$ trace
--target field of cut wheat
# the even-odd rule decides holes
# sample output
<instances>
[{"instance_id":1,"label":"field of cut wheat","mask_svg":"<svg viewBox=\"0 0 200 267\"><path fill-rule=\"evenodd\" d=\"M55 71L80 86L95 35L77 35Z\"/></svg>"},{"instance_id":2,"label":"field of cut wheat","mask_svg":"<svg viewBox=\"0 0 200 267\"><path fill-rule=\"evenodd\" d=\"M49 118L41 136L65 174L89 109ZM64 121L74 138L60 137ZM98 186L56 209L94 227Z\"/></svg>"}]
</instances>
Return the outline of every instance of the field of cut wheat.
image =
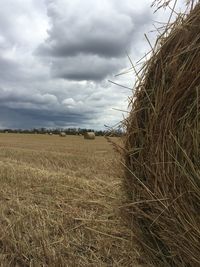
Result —
<instances>
[{"instance_id":1,"label":"field of cut wheat","mask_svg":"<svg viewBox=\"0 0 200 267\"><path fill-rule=\"evenodd\" d=\"M122 173L119 162L119 156L104 137L98 137L94 140L86 140L79 136L67 136L63 138L57 136L22 134L0 134L0 266L105 266L136 266L135 261L137 254L131 247L131 234L124 224L120 217L120 206L123 200L120 177Z\"/></svg>"}]
</instances>

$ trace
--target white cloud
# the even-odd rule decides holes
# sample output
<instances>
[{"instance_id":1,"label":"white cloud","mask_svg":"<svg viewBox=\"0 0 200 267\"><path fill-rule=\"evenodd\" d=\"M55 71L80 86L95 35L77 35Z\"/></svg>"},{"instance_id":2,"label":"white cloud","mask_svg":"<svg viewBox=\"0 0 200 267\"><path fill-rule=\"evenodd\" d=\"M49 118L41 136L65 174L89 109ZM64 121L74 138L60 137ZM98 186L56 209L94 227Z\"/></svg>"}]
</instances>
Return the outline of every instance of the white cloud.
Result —
<instances>
[{"instance_id":1,"label":"white cloud","mask_svg":"<svg viewBox=\"0 0 200 267\"><path fill-rule=\"evenodd\" d=\"M129 52L134 61L150 48L144 38L144 33L152 28L152 19L166 18L162 11L153 16L150 8L151 0L138 1L126 0L122 1L114 0L23 0L2 0L0 12L0 108L1 115L0 127L26 127L47 126L51 127L76 125L78 127L84 127L103 128L103 124L113 124L122 118L121 113L111 108L127 109L127 96L132 92L106 82L110 79L132 88L135 77L133 73L115 78L113 75L130 66L126 56L125 49Z\"/></svg>"}]
</instances>

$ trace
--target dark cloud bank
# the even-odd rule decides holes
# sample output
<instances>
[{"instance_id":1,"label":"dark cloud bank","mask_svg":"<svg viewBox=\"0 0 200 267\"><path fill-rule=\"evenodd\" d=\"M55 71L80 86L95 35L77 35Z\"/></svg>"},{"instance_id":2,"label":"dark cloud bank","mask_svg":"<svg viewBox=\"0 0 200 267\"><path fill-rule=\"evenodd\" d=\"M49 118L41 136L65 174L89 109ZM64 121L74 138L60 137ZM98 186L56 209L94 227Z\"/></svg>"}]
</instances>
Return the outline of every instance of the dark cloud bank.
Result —
<instances>
[{"instance_id":1,"label":"dark cloud bank","mask_svg":"<svg viewBox=\"0 0 200 267\"><path fill-rule=\"evenodd\" d=\"M8 0L3 0L2 8L0 12L0 127L20 128L41 127L82 127L103 128L103 124L112 124L121 119L121 114L114 112L112 108L126 109L127 104L125 100L130 93L108 83L106 79L113 79L113 75L128 67L129 63L127 59L126 51L136 59L143 55L147 45L143 41L143 33L151 28L152 18L152 11L150 7L150 1L144 0L134 4L132 0L119 1L115 0L87 0L83 1L79 0L32 1ZM123 78L121 82L131 87L134 78L130 76Z\"/></svg>"}]
</instances>

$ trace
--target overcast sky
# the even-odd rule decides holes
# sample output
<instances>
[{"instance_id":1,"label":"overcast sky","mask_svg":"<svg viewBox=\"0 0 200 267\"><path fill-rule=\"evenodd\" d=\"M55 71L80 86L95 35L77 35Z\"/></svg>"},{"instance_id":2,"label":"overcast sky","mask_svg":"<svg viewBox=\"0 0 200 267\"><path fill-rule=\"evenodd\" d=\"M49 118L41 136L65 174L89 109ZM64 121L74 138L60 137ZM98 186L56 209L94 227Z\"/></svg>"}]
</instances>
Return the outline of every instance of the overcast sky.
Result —
<instances>
[{"instance_id":1,"label":"overcast sky","mask_svg":"<svg viewBox=\"0 0 200 267\"><path fill-rule=\"evenodd\" d=\"M149 46L144 36L144 32L153 40L156 34L151 32L155 19L166 23L169 12L163 10L153 15L154 9L150 8L152 1L147 0L31 0L1 0L0 19L0 128L66 127L84 127L98 129L104 129L104 124L111 126L122 119L122 113L114 109L127 110L127 99L131 92L108 82L110 80L132 88L135 81L134 73L116 77L114 76L131 66L126 54L127 51L134 63L149 50Z\"/></svg>"}]
</instances>

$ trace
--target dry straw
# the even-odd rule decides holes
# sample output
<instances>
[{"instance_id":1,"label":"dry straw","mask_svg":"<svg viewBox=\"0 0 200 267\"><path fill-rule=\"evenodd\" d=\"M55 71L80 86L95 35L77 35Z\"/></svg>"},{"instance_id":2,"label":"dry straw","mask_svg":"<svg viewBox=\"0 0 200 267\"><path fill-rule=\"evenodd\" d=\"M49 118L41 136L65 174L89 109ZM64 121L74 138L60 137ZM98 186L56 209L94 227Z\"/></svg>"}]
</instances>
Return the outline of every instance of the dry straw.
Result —
<instances>
[{"instance_id":1,"label":"dry straw","mask_svg":"<svg viewBox=\"0 0 200 267\"><path fill-rule=\"evenodd\" d=\"M93 132L86 132L84 135L84 139L94 140L95 138L95 133Z\"/></svg>"},{"instance_id":2,"label":"dry straw","mask_svg":"<svg viewBox=\"0 0 200 267\"><path fill-rule=\"evenodd\" d=\"M60 132L59 136L60 134L60 137L65 137L66 135L66 133L64 132Z\"/></svg>"},{"instance_id":3,"label":"dry straw","mask_svg":"<svg viewBox=\"0 0 200 267\"><path fill-rule=\"evenodd\" d=\"M138 77L138 83L130 105L132 109L126 123L127 131L125 143L125 165L126 172L124 185L127 195L126 215L140 250L142 257L149 266L184 266L191 267L200 266L200 156L199 152L200 140L200 112L200 22L200 2L193 6L188 14L179 15L174 24L167 24L165 32L158 39L151 58L146 63Z\"/></svg>"}]
</instances>

